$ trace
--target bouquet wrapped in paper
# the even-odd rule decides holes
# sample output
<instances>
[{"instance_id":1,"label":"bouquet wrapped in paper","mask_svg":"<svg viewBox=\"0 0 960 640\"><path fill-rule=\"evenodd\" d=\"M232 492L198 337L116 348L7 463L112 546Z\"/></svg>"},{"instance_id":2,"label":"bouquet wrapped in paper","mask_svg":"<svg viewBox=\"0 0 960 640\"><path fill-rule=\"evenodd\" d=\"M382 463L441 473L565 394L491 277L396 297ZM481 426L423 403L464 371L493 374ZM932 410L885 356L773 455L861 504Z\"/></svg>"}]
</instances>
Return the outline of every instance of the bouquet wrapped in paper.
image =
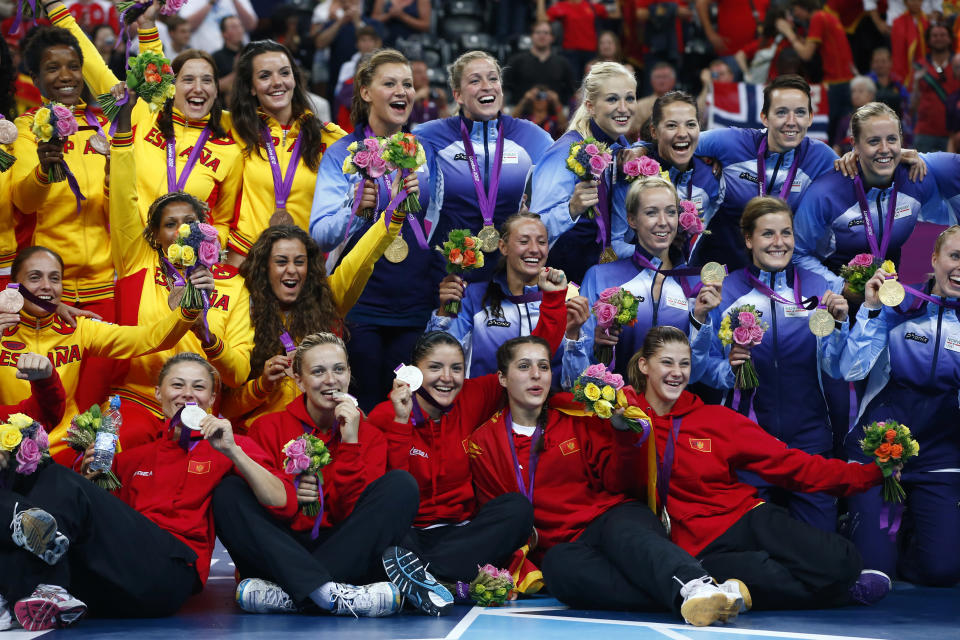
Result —
<instances>
[{"instance_id":1,"label":"bouquet wrapped in paper","mask_svg":"<svg viewBox=\"0 0 960 640\"><path fill-rule=\"evenodd\" d=\"M612 156L607 145L591 137L571 144L566 164L581 182L586 181L599 180L612 162ZM590 207L583 213L589 218L593 218L597 215L595 207Z\"/></svg>"},{"instance_id":2,"label":"bouquet wrapped in paper","mask_svg":"<svg viewBox=\"0 0 960 640\"><path fill-rule=\"evenodd\" d=\"M286 456L284 460L284 469L286 473L297 477L297 485L302 475L311 475L316 477L321 487L323 482L322 469L332 461L330 453L323 440L309 434L304 435L287 442L281 452ZM308 517L314 517L322 512L322 498L323 494L321 488L319 501L305 504L301 508L301 512Z\"/></svg>"},{"instance_id":3,"label":"bouquet wrapped in paper","mask_svg":"<svg viewBox=\"0 0 960 640\"><path fill-rule=\"evenodd\" d=\"M610 287L600 293L592 308L593 313L597 319L597 326L603 330L608 336L611 329L631 326L636 323L639 302L635 296L627 290L619 287ZM613 358L613 347L609 345L594 345L594 357L600 364L608 364Z\"/></svg>"},{"instance_id":4,"label":"bouquet wrapped in paper","mask_svg":"<svg viewBox=\"0 0 960 640\"><path fill-rule=\"evenodd\" d=\"M31 417L21 413L10 414L6 423L0 424L0 450L8 452L10 456L10 464L16 462L15 472L21 475L29 475L35 472L41 462L49 459L49 442L48 435L44 428Z\"/></svg>"},{"instance_id":5,"label":"bouquet wrapped in paper","mask_svg":"<svg viewBox=\"0 0 960 640\"><path fill-rule=\"evenodd\" d=\"M881 470L884 478L882 493L884 501L891 503L902 503L905 497L905 493L895 474L909 459L918 455L919 445L912 435L909 428L893 420L887 420L873 423L865 428L861 446L864 454L873 458Z\"/></svg>"},{"instance_id":6,"label":"bouquet wrapped in paper","mask_svg":"<svg viewBox=\"0 0 960 640\"><path fill-rule=\"evenodd\" d=\"M746 304L733 309L723 318L718 334L724 347L734 344L746 347L752 347L760 344L767 329L768 325L760 319L760 315L754 305ZM735 388L742 390L755 389L759 383L755 367L750 359L738 366L735 375Z\"/></svg>"},{"instance_id":7,"label":"bouquet wrapped in paper","mask_svg":"<svg viewBox=\"0 0 960 640\"><path fill-rule=\"evenodd\" d=\"M94 444L97 432L101 426L103 416L99 405L94 404L86 411L74 417L67 429L65 442L82 457L88 447ZM105 470L91 480L96 484L107 491L113 491L120 488L122 484L112 470Z\"/></svg>"},{"instance_id":8,"label":"bouquet wrapped in paper","mask_svg":"<svg viewBox=\"0 0 960 640\"><path fill-rule=\"evenodd\" d=\"M484 255L481 249L481 242L479 238L471 235L469 229L455 229L450 231L448 238L441 246L436 247L446 259L445 270L450 274L461 274L466 270L484 267ZM444 307L445 312L456 314L460 309L460 301L455 300L447 303Z\"/></svg>"},{"instance_id":9,"label":"bouquet wrapped in paper","mask_svg":"<svg viewBox=\"0 0 960 640\"><path fill-rule=\"evenodd\" d=\"M384 138L376 137L370 137L351 143L347 148L349 155L345 158L342 169L344 174L359 174L361 178L360 190L356 195L353 214L364 219L371 219L376 212L371 208L358 209L363 196L364 181L371 180L376 185L378 179L386 173L389 168L387 162L383 157Z\"/></svg>"}]
</instances>

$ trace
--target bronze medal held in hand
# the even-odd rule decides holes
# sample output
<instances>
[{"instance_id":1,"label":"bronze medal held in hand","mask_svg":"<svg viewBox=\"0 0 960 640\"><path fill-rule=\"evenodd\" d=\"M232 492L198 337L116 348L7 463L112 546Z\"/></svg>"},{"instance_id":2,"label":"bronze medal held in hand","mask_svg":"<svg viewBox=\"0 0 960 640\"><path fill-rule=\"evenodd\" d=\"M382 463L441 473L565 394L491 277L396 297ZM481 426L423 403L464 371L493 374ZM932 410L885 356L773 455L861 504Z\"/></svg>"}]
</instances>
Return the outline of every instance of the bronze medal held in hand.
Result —
<instances>
[{"instance_id":1,"label":"bronze medal held in hand","mask_svg":"<svg viewBox=\"0 0 960 640\"><path fill-rule=\"evenodd\" d=\"M808 318L808 326L812 334L820 338L829 336L835 330L835 320L831 314L825 309L818 308L812 311Z\"/></svg>"},{"instance_id":2,"label":"bronze medal held in hand","mask_svg":"<svg viewBox=\"0 0 960 640\"><path fill-rule=\"evenodd\" d=\"M97 133L89 138L89 143L92 149L97 153L104 156L109 156L110 144L106 137L99 133Z\"/></svg>"},{"instance_id":3,"label":"bronze medal held in hand","mask_svg":"<svg viewBox=\"0 0 960 640\"><path fill-rule=\"evenodd\" d=\"M707 262L701 269L700 276L701 282L705 285L718 285L722 284L727 274L726 268L718 263L716 262Z\"/></svg>"},{"instance_id":4,"label":"bronze medal held in hand","mask_svg":"<svg viewBox=\"0 0 960 640\"><path fill-rule=\"evenodd\" d=\"M407 243L399 234L384 251L384 256L390 263L399 263L404 261L407 257L409 253L409 247Z\"/></svg>"},{"instance_id":5,"label":"bronze medal held in hand","mask_svg":"<svg viewBox=\"0 0 960 640\"><path fill-rule=\"evenodd\" d=\"M894 307L902 303L905 297L905 291L903 285L894 279L888 279L879 287L878 296L882 304L889 307Z\"/></svg>"},{"instance_id":6,"label":"bronze medal held in hand","mask_svg":"<svg viewBox=\"0 0 960 640\"><path fill-rule=\"evenodd\" d=\"M481 248L484 252L489 253L498 249L500 235L492 225L487 225L482 228L478 234Z\"/></svg>"}]
</instances>

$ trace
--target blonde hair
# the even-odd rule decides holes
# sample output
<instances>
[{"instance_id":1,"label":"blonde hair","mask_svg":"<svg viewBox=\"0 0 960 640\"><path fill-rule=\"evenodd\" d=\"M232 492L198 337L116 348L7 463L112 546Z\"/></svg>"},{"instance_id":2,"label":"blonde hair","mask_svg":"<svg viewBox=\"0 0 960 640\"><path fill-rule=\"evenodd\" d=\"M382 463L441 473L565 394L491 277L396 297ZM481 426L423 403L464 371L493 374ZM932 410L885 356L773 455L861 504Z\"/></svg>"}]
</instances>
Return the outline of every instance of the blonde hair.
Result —
<instances>
[{"instance_id":1,"label":"blonde hair","mask_svg":"<svg viewBox=\"0 0 960 640\"><path fill-rule=\"evenodd\" d=\"M346 355L347 351L343 340L338 336L329 332L318 332L307 336L303 339L297 348L293 359L292 368L294 372L299 375L302 371L302 364L305 353L318 346L323 345L330 344L338 346Z\"/></svg>"},{"instance_id":2,"label":"blonde hair","mask_svg":"<svg viewBox=\"0 0 960 640\"><path fill-rule=\"evenodd\" d=\"M637 214L641 205L641 199L644 192L654 189L661 188L668 189L671 193L679 208L679 196L674 185L668 180L659 175L654 176L641 176L636 179L630 187L626 196L625 205L628 219Z\"/></svg>"},{"instance_id":3,"label":"blonde hair","mask_svg":"<svg viewBox=\"0 0 960 640\"><path fill-rule=\"evenodd\" d=\"M599 62L592 65L590 72L584 77L581 85L582 97L581 103L571 120L568 127L568 131L576 131L586 138L591 136L589 125L591 118L587 105L588 100L591 104L596 102L600 96L603 86L610 80L618 76L628 77L636 90L636 78L624 65L614 62Z\"/></svg>"},{"instance_id":4,"label":"blonde hair","mask_svg":"<svg viewBox=\"0 0 960 640\"><path fill-rule=\"evenodd\" d=\"M866 121L875 117L888 117L896 121L898 125L899 134L902 142L903 134L902 123L896 112L887 105L880 102L870 102L858 108L851 117L850 126L851 131L854 142L859 138L863 125Z\"/></svg>"},{"instance_id":5,"label":"blonde hair","mask_svg":"<svg viewBox=\"0 0 960 640\"><path fill-rule=\"evenodd\" d=\"M936 239L933 252L933 256L939 255L944 243L949 235L960 232L960 225L954 224L941 232Z\"/></svg>"},{"instance_id":6,"label":"blonde hair","mask_svg":"<svg viewBox=\"0 0 960 640\"><path fill-rule=\"evenodd\" d=\"M409 60L399 51L392 49L381 49L376 51L368 57L362 58L357 65L354 78L354 91L352 100L350 117L353 124L357 125L368 122L370 110L370 104L362 99L361 92L361 87L369 87L372 83L377 69L381 66L387 64L400 64L410 66Z\"/></svg>"},{"instance_id":7,"label":"blonde hair","mask_svg":"<svg viewBox=\"0 0 960 640\"><path fill-rule=\"evenodd\" d=\"M465 68L471 63L478 60L485 60L491 63L495 68L502 80L502 69L496 58L495 58L487 52L476 50L466 52L460 56L452 63L447 66L449 84L452 91L457 92L461 90L462 75Z\"/></svg>"}]
</instances>

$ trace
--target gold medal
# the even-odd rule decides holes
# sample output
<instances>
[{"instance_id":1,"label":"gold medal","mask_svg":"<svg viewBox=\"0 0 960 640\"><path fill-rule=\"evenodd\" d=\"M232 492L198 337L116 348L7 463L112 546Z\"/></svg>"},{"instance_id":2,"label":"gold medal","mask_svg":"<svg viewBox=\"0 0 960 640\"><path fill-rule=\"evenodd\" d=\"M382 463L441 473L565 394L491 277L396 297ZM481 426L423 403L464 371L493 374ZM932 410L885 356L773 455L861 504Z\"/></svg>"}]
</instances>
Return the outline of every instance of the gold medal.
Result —
<instances>
[{"instance_id":1,"label":"gold medal","mask_svg":"<svg viewBox=\"0 0 960 640\"><path fill-rule=\"evenodd\" d=\"M565 300L569 300L579 295L579 288L576 284L572 283L568 283Z\"/></svg>"},{"instance_id":2,"label":"gold medal","mask_svg":"<svg viewBox=\"0 0 960 640\"><path fill-rule=\"evenodd\" d=\"M405 260L409 253L409 248L407 243L399 234L384 251L384 256L390 263L399 263Z\"/></svg>"},{"instance_id":3,"label":"gold medal","mask_svg":"<svg viewBox=\"0 0 960 640\"><path fill-rule=\"evenodd\" d=\"M500 238L500 235L492 225L485 225L480 231L477 237L479 237L481 249L487 253L497 250Z\"/></svg>"},{"instance_id":4,"label":"gold medal","mask_svg":"<svg viewBox=\"0 0 960 640\"><path fill-rule=\"evenodd\" d=\"M89 143L92 149L99 154L105 156L109 155L110 146L108 140L104 135L97 133L89 138Z\"/></svg>"},{"instance_id":5,"label":"gold medal","mask_svg":"<svg viewBox=\"0 0 960 640\"><path fill-rule=\"evenodd\" d=\"M882 304L889 307L894 307L902 303L905 297L905 291L902 285L896 279L888 279L879 287L878 296Z\"/></svg>"},{"instance_id":6,"label":"gold medal","mask_svg":"<svg viewBox=\"0 0 960 640\"><path fill-rule=\"evenodd\" d=\"M812 334L821 338L831 335L835 328L835 319L827 310L818 308L812 311L808 318L808 326Z\"/></svg>"},{"instance_id":7,"label":"gold medal","mask_svg":"<svg viewBox=\"0 0 960 640\"><path fill-rule=\"evenodd\" d=\"M701 269L700 276L701 282L705 285L718 285L722 284L727 274L725 267L716 262L707 262Z\"/></svg>"},{"instance_id":8,"label":"gold medal","mask_svg":"<svg viewBox=\"0 0 960 640\"><path fill-rule=\"evenodd\" d=\"M600 257L599 263L607 263L614 262L618 260L618 258L613 248L608 246L603 251Z\"/></svg>"}]
</instances>

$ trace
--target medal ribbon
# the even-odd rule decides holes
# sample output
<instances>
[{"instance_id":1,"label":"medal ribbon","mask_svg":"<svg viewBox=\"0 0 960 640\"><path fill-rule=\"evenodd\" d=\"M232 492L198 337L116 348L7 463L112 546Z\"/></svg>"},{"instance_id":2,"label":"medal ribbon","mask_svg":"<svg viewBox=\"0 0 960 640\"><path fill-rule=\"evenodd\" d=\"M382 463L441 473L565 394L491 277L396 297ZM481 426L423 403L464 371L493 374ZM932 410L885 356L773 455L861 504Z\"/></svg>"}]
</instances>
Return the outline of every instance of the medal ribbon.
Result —
<instances>
[{"instance_id":1,"label":"medal ribbon","mask_svg":"<svg viewBox=\"0 0 960 640\"><path fill-rule=\"evenodd\" d=\"M765 162L765 153L767 149L767 137L764 137L758 148L757 163L757 168L759 187L759 196L767 196ZM799 166L800 160L798 147L794 155L794 161L788 172L787 177L779 192L780 199L786 200L791 188ZM777 176L773 176L773 182L774 184Z\"/></svg>"},{"instance_id":2,"label":"medal ribbon","mask_svg":"<svg viewBox=\"0 0 960 640\"><path fill-rule=\"evenodd\" d=\"M176 171L176 157L175 138L172 134L170 139L166 141L167 174L168 192L183 191L188 178L194 167L210 135L210 131L209 126L204 128L200 135L189 156L179 178L177 178Z\"/></svg>"},{"instance_id":3,"label":"medal ribbon","mask_svg":"<svg viewBox=\"0 0 960 640\"><path fill-rule=\"evenodd\" d=\"M661 509L666 509L670 478L672 474L672 470L675 454L676 443L681 426L682 417L673 417L671 432L668 437L662 460L657 469L657 491L661 506Z\"/></svg>"},{"instance_id":4,"label":"medal ribbon","mask_svg":"<svg viewBox=\"0 0 960 640\"><path fill-rule=\"evenodd\" d=\"M750 271L748 267L744 267L743 271L749 281L755 289L769 298L784 305L794 305L809 310L819 307L824 308L823 305L818 305L819 300L816 296L812 296L803 301L800 289L800 282L798 269L794 269L793 288L794 301L792 301L776 293L773 289L758 278ZM771 273L771 280L776 276Z\"/></svg>"},{"instance_id":5,"label":"medal ribbon","mask_svg":"<svg viewBox=\"0 0 960 640\"><path fill-rule=\"evenodd\" d=\"M503 122L501 117L497 127L497 141L495 151L495 159L486 192L484 192L483 180L480 172L479 165L471 139L470 134L462 118L460 122L461 136L471 173L483 221L484 226L493 226L503 158L504 137L503 132ZM485 121L482 126L488 126Z\"/></svg>"},{"instance_id":6,"label":"medal ribbon","mask_svg":"<svg viewBox=\"0 0 960 640\"><path fill-rule=\"evenodd\" d=\"M38 297L18 283L9 283L6 288L19 291L23 298L41 309L47 313L52 313L56 311L57 305L53 304L52 302L46 301Z\"/></svg>"},{"instance_id":7,"label":"medal ribbon","mask_svg":"<svg viewBox=\"0 0 960 640\"><path fill-rule=\"evenodd\" d=\"M319 531L323 517L324 509L324 496L323 485L318 476L319 507L319 511L315 519L314 524L311 530L311 539L316 540L319 535ZM329 451L333 445L339 442L341 435L336 423L331 430L333 431L330 441L326 445ZM300 421L305 434L312 435L316 429L304 421ZM299 488L301 478L299 474L293 481L295 488Z\"/></svg>"},{"instance_id":8,"label":"medal ribbon","mask_svg":"<svg viewBox=\"0 0 960 640\"><path fill-rule=\"evenodd\" d=\"M176 428L180 426L180 435L177 444L187 453L191 452L204 438L201 432L192 430L184 425L181 418L181 413L186 406L197 406L196 403L188 403L183 407L171 418L168 429L172 435Z\"/></svg>"},{"instance_id":9,"label":"medal ribbon","mask_svg":"<svg viewBox=\"0 0 960 640\"><path fill-rule=\"evenodd\" d=\"M512 419L509 409L505 416L505 424L507 440L510 447L518 488L521 493L533 504L533 500L535 477L539 454L536 450L540 437L543 432L543 428L538 425L531 437L530 449L528 467L529 487L524 481L521 467L519 463L515 444Z\"/></svg>"},{"instance_id":10,"label":"medal ribbon","mask_svg":"<svg viewBox=\"0 0 960 640\"><path fill-rule=\"evenodd\" d=\"M886 217L883 221L883 236L878 247L876 232L872 219L872 213L868 204L861 176L858 174L853 181L859 205L862 215L869 248L874 255L881 260L885 259L891 236L894 222L899 185L894 181L893 188L889 198Z\"/></svg>"},{"instance_id":11,"label":"medal ribbon","mask_svg":"<svg viewBox=\"0 0 960 640\"><path fill-rule=\"evenodd\" d=\"M285 209L291 191L295 174L298 167L300 156L300 144L303 136L301 130L294 143L285 176L282 172L269 127L263 126L261 130L261 138L266 149L272 172L275 196L275 209Z\"/></svg>"},{"instance_id":12,"label":"medal ribbon","mask_svg":"<svg viewBox=\"0 0 960 640\"><path fill-rule=\"evenodd\" d=\"M690 287L686 280L685 276L696 275L700 274L699 270L693 267L685 267L663 270L657 267L638 250L630 258L639 270L648 269L665 276L674 277L683 290L686 297L689 298L694 297L702 287L702 282L695 287Z\"/></svg>"}]
</instances>

